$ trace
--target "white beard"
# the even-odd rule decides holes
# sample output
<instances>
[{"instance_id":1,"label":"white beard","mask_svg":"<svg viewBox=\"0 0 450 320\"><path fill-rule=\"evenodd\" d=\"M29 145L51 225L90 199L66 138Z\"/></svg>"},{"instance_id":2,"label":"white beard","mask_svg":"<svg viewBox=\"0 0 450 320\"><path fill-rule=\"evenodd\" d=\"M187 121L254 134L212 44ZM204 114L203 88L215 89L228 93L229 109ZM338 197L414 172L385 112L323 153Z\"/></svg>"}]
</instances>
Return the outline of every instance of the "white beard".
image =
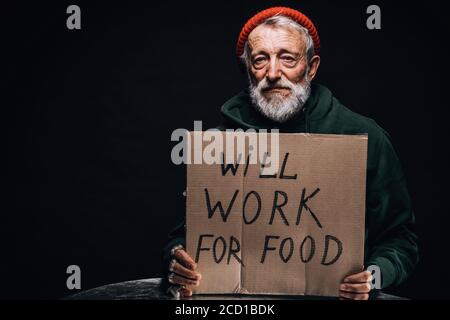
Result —
<instances>
[{"instance_id":1,"label":"white beard","mask_svg":"<svg viewBox=\"0 0 450 320\"><path fill-rule=\"evenodd\" d=\"M251 99L255 107L266 117L274 121L282 123L290 119L291 119L302 111L304 105L310 96L311 90L310 81L307 79L302 83L295 84L290 81L283 76L282 76L280 80L275 83L271 84L268 83L266 77L256 85L250 80L250 93ZM279 93L273 93L267 98L262 94L263 90L274 87L284 87L290 89L290 94L286 97Z\"/></svg>"}]
</instances>

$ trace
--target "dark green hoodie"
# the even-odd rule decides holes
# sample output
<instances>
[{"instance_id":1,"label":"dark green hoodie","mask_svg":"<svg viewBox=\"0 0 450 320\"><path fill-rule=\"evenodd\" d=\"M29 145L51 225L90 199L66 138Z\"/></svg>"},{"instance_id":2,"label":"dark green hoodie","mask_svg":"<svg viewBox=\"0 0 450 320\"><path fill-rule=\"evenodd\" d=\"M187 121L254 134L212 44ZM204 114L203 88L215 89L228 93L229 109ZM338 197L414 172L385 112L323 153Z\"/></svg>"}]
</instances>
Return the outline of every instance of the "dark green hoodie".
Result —
<instances>
[{"instance_id":1,"label":"dark green hoodie","mask_svg":"<svg viewBox=\"0 0 450 320\"><path fill-rule=\"evenodd\" d=\"M379 265L382 275L382 288L398 285L410 275L418 261L417 236L410 230L414 222L414 217L404 175L398 158L391 143L389 134L377 125L375 121L351 111L340 103L327 88L313 83L310 97L305 105L305 110L294 119L282 124L271 121L266 118L252 106L248 91L243 91L225 103L221 109L224 120L220 128L265 129L277 128L282 132L300 132L334 134L368 134L368 146L365 242L365 265ZM170 248L175 244L185 244L185 230L182 224L169 235L169 242L165 248L163 265L168 266Z\"/></svg>"}]
</instances>

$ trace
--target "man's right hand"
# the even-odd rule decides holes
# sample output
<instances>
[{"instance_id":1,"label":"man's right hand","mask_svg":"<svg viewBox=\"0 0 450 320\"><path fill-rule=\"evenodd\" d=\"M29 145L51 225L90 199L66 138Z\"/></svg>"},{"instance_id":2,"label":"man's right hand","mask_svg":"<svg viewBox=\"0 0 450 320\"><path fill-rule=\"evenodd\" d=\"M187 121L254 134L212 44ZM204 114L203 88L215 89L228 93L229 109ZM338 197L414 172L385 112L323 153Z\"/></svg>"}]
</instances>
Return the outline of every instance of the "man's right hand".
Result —
<instances>
[{"instance_id":1,"label":"man's right hand","mask_svg":"<svg viewBox=\"0 0 450 320\"><path fill-rule=\"evenodd\" d=\"M192 296L192 291L185 286L199 286L201 278L201 274L195 271L197 265L184 249L181 248L174 251L172 255L172 259L169 265L169 271L168 279L171 284L179 285L183 286L178 291L182 297L187 297Z\"/></svg>"}]
</instances>

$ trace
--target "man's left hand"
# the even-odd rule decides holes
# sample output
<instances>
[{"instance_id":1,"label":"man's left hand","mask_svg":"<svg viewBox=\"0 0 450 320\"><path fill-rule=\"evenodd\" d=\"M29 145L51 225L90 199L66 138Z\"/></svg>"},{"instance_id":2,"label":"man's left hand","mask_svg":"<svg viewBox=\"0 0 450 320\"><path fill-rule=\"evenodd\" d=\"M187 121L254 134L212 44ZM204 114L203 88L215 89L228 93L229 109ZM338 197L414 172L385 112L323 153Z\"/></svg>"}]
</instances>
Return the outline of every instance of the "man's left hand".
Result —
<instances>
[{"instance_id":1,"label":"man's left hand","mask_svg":"<svg viewBox=\"0 0 450 320\"><path fill-rule=\"evenodd\" d=\"M372 277L371 272L367 271L364 271L359 273L348 276L344 279L340 286L340 299L346 300L350 299L351 300L369 300L369 293L371 289L371 285Z\"/></svg>"}]
</instances>

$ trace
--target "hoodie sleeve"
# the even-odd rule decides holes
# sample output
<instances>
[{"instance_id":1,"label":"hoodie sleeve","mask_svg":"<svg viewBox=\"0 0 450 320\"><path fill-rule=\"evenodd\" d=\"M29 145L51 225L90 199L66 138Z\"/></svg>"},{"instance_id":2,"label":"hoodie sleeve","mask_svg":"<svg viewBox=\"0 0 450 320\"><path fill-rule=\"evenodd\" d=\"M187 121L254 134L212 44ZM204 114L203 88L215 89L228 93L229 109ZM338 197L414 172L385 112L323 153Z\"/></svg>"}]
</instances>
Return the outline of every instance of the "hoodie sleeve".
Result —
<instances>
[{"instance_id":1,"label":"hoodie sleeve","mask_svg":"<svg viewBox=\"0 0 450 320\"><path fill-rule=\"evenodd\" d=\"M375 163L368 172L367 194L366 235L366 266L373 265L379 266L382 274L382 289L400 284L411 274L418 261L418 253L417 238L412 229L415 220L405 178L401 168L400 162L393 148L388 134L384 131L373 155Z\"/></svg>"}]
</instances>

